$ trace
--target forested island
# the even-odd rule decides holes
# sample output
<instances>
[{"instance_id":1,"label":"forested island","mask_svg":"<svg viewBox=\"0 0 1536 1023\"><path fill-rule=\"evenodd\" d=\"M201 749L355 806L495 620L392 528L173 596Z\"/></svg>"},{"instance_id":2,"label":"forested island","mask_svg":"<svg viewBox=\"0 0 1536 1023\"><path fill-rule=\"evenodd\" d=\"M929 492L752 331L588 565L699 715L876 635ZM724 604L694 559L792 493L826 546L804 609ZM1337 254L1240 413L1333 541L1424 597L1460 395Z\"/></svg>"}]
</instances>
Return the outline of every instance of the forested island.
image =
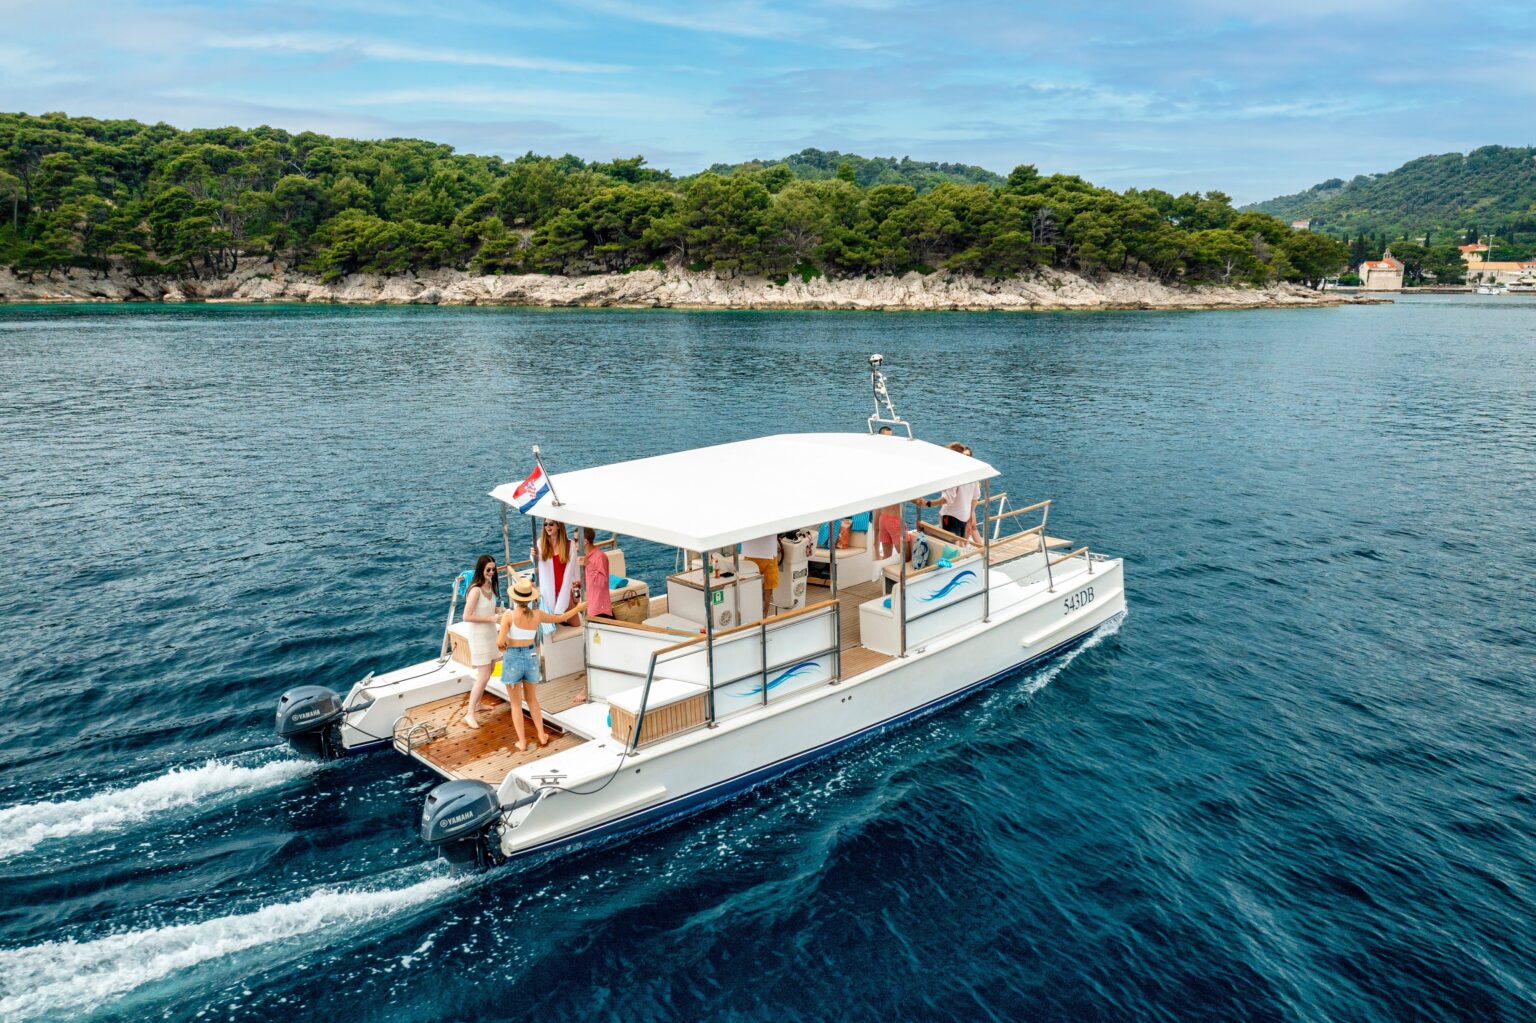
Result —
<instances>
[{"instance_id":1,"label":"forested island","mask_svg":"<svg viewBox=\"0 0 1536 1023\"><path fill-rule=\"evenodd\" d=\"M1350 266L1380 257L1387 248L1404 264L1407 284L1458 284L1464 279L1466 268L1459 245L1490 244L1487 259L1497 262L1536 259L1536 147L1485 146L1470 152L1429 155L1408 162L1390 172L1326 180L1302 192L1246 207L1250 211L1266 213L1288 220L1307 220L1310 231L1334 235L1350 245Z\"/></svg>"},{"instance_id":2,"label":"forested island","mask_svg":"<svg viewBox=\"0 0 1536 1023\"><path fill-rule=\"evenodd\" d=\"M1004 291L1012 281L1069 281L1129 277L1166 289L1313 285L1344 267L1349 251L1336 239L1301 231L1258 211L1238 212L1222 192L1175 195L1154 189L1113 192L1072 175L1042 175L1026 164L1004 178L975 167L856 157L810 150L781 161L722 166L684 178L647 166L642 156L603 162L529 154L510 160L456 153L449 146L411 139L355 140L265 127L182 130L163 124L49 115L4 114L0 116L0 200L11 207L0 226L0 262L19 280L102 273L191 282L188 293L201 293L195 282L277 273L333 283L355 274L548 275L567 278L675 272L770 287L934 275Z\"/></svg>"}]
</instances>

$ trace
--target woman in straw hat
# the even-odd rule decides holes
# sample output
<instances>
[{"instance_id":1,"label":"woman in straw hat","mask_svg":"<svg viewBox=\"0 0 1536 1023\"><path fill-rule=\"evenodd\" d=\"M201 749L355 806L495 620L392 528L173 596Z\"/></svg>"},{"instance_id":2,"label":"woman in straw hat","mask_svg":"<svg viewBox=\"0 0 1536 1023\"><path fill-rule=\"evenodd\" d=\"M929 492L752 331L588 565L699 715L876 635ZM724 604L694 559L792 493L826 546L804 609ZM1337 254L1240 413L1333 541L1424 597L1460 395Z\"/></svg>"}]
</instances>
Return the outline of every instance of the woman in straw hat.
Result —
<instances>
[{"instance_id":1,"label":"woman in straw hat","mask_svg":"<svg viewBox=\"0 0 1536 1023\"><path fill-rule=\"evenodd\" d=\"M514 728L518 737L516 747L519 753L527 750L527 739L521 706L525 700L535 726L538 746L545 746L549 742L536 692L537 685L542 681L537 644L541 623L570 623L586 608L584 602L558 616L537 609L539 592L527 577L517 577L509 588L510 609L502 614L496 643L503 654L502 680L506 684Z\"/></svg>"}]
</instances>

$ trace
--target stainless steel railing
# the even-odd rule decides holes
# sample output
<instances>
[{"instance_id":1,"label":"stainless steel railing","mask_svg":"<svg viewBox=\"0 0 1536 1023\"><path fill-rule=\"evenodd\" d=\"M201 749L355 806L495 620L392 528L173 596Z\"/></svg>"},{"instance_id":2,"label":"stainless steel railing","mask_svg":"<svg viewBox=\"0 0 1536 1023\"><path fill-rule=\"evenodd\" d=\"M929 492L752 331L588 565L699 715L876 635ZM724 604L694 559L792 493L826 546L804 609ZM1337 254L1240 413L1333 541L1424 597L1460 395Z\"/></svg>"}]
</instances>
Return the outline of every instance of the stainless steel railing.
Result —
<instances>
[{"instance_id":1,"label":"stainless steel railing","mask_svg":"<svg viewBox=\"0 0 1536 1023\"><path fill-rule=\"evenodd\" d=\"M751 670L725 679L713 679L713 671L706 673L710 680L705 687L711 695L719 689L757 677L762 688L761 706L766 706L772 699L769 683L769 673L790 667L800 660L831 655L833 659L830 684L840 682L841 664L841 606L838 600L829 600L794 611L715 633L713 637L698 636L650 653L643 690L629 747L630 753L640 748L643 725L658 667L695 654L702 643L712 652L716 645L749 631L755 631L758 639L758 665ZM810 623L819 618L830 618L830 644L805 651L787 660L771 663L768 659L768 636L795 626ZM700 728L715 724L715 705L711 697L706 722ZM665 739L697 729L691 728L680 732L669 733Z\"/></svg>"}]
</instances>

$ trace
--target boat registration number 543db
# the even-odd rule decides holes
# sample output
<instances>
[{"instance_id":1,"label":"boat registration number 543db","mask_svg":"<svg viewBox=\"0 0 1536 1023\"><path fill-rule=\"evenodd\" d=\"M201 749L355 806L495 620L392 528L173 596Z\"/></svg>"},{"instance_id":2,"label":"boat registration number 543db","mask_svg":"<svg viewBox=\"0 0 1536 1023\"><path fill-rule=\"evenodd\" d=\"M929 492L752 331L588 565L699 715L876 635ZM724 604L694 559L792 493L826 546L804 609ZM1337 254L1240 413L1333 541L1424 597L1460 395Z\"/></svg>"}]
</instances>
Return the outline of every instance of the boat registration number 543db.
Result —
<instances>
[{"instance_id":1,"label":"boat registration number 543db","mask_svg":"<svg viewBox=\"0 0 1536 1023\"><path fill-rule=\"evenodd\" d=\"M1090 586L1071 595L1063 600L1064 614L1069 614L1086 606L1094 601L1094 589Z\"/></svg>"}]
</instances>

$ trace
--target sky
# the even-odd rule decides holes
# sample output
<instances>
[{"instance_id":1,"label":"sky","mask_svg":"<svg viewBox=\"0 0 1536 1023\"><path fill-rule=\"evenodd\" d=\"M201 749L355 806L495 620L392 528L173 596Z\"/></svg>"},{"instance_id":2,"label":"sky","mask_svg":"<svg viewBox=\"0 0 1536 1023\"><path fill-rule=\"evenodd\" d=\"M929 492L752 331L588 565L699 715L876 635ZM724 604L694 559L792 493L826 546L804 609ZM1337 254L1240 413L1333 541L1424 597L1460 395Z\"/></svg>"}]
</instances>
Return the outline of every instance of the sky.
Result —
<instances>
[{"instance_id":1,"label":"sky","mask_svg":"<svg viewBox=\"0 0 1536 1023\"><path fill-rule=\"evenodd\" d=\"M419 137L479 154L572 153L591 160L643 154L652 165L688 174L714 163L784 156L806 147L977 164L1002 173L1023 162L1118 189L1221 190L1243 203L1294 192L1331 177L1386 171L1420 155L1536 142L1536 3L1393 0L1050 2L855 0L543 0L539 2L360 0L243 0L237 3L136 0L84 3L0 0L0 109L167 122L182 128L261 124L356 137Z\"/></svg>"}]
</instances>

